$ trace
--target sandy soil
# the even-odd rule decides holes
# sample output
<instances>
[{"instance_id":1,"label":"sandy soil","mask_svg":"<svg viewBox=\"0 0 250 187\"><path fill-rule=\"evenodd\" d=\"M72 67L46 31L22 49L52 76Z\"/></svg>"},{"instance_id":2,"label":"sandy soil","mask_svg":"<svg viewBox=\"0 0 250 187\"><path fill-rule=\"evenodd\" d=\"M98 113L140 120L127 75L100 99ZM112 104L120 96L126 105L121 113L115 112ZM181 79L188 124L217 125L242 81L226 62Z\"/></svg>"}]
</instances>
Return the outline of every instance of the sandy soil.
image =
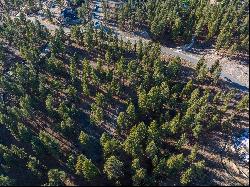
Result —
<instances>
[{"instance_id":1,"label":"sandy soil","mask_svg":"<svg viewBox=\"0 0 250 187\"><path fill-rule=\"evenodd\" d=\"M209 141L207 141L207 138L204 138L201 149L199 153L202 158L206 160L206 164L207 176L209 180L205 180L208 185L214 185L225 186L232 185L249 186L249 168L248 164L242 164L240 159L235 155L238 153L233 153L229 148L232 144L230 140L226 141L225 134L219 133L213 133L212 135L208 135L209 137Z\"/></svg>"},{"instance_id":2,"label":"sandy soil","mask_svg":"<svg viewBox=\"0 0 250 187\"><path fill-rule=\"evenodd\" d=\"M223 56L217 52L213 49L206 52L205 56L204 56L208 63L208 65L214 64L213 63L217 60L219 60L222 66L222 71L232 76L236 81L241 83L242 85L248 87L249 89L249 60L247 63L246 60L234 59L224 56Z\"/></svg>"}]
</instances>

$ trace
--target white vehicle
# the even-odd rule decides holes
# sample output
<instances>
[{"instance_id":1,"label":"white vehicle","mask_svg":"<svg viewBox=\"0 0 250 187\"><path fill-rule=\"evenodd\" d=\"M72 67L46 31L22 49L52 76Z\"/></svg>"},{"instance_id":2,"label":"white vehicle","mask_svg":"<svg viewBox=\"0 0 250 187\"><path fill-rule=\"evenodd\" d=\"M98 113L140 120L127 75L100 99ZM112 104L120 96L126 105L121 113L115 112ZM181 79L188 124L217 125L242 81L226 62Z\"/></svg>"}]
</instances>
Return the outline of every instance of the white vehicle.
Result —
<instances>
[{"instance_id":1,"label":"white vehicle","mask_svg":"<svg viewBox=\"0 0 250 187\"><path fill-rule=\"evenodd\" d=\"M20 11L17 15L16 13L16 17L18 17L19 18L21 14Z\"/></svg>"}]
</instances>

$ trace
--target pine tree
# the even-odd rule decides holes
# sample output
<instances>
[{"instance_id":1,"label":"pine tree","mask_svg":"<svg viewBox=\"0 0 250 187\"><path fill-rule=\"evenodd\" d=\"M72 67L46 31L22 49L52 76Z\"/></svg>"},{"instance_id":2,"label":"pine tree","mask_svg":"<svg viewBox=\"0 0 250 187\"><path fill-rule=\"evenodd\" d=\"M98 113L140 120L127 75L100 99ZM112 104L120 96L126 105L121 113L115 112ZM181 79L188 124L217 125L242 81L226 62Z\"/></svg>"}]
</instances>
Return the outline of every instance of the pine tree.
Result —
<instances>
[{"instance_id":1,"label":"pine tree","mask_svg":"<svg viewBox=\"0 0 250 187\"><path fill-rule=\"evenodd\" d=\"M221 74L222 68L219 61L217 60L212 66L210 70L211 75L214 83L216 84L218 81Z\"/></svg>"},{"instance_id":2,"label":"pine tree","mask_svg":"<svg viewBox=\"0 0 250 187\"><path fill-rule=\"evenodd\" d=\"M77 60L76 59L76 55L75 53L73 57L70 57L70 73L71 81L74 83L77 77L77 71L76 66Z\"/></svg>"},{"instance_id":3,"label":"pine tree","mask_svg":"<svg viewBox=\"0 0 250 187\"><path fill-rule=\"evenodd\" d=\"M193 87L193 80L191 79L185 86L182 91L181 95L186 97L190 95L192 91Z\"/></svg>"},{"instance_id":4,"label":"pine tree","mask_svg":"<svg viewBox=\"0 0 250 187\"><path fill-rule=\"evenodd\" d=\"M122 147L119 141L113 138L113 139L107 141L102 145L103 147L103 151L105 159L106 158L110 156L115 154L119 154L121 152L122 148Z\"/></svg>"},{"instance_id":5,"label":"pine tree","mask_svg":"<svg viewBox=\"0 0 250 187\"><path fill-rule=\"evenodd\" d=\"M237 105L236 108L238 111L239 112L246 109L249 109L249 95L248 94L244 96Z\"/></svg>"},{"instance_id":6,"label":"pine tree","mask_svg":"<svg viewBox=\"0 0 250 187\"><path fill-rule=\"evenodd\" d=\"M79 140L81 145L87 145L89 141L89 137L88 134L84 133L86 132L81 131L78 139Z\"/></svg>"},{"instance_id":7,"label":"pine tree","mask_svg":"<svg viewBox=\"0 0 250 187\"><path fill-rule=\"evenodd\" d=\"M148 139L149 141L153 141L158 144L160 141L161 133L159 127L159 126L156 121L152 121L149 127L148 128L147 133L148 131Z\"/></svg>"},{"instance_id":8,"label":"pine tree","mask_svg":"<svg viewBox=\"0 0 250 187\"><path fill-rule=\"evenodd\" d=\"M103 94L101 93L97 93L96 96L95 100L96 106L103 108L105 107L105 98Z\"/></svg>"},{"instance_id":9,"label":"pine tree","mask_svg":"<svg viewBox=\"0 0 250 187\"><path fill-rule=\"evenodd\" d=\"M196 123L194 128L192 129L194 137L197 139L200 137L202 129L202 127L200 123Z\"/></svg>"},{"instance_id":10,"label":"pine tree","mask_svg":"<svg viewBox=\"0 0 250 187\"><path fill-rule=\"evenodd\" d=\"M187 134L185 133L183 133L180 138L177 142L176 146L178 150L179 148L179 151L182 147L183 146L187 143L188 139L187 138Z\"/></svg>"},{"instance_id":11,"label":"pine tree","mask_svg":"<svg viewBox=\"0 0 250 187\"><path fill-rule=\"evenodd\" d=\"M88 3L86 2L84 3L82 3L80 7L77 8L77 13L78 17L84 20L85 21L86 20L87 22L88 18L89 11L88 7Z\"/></svg>"},{"instance_id":12,"label":"pine tree","mask_svg":"<svg viewBox=\"0 0 250 187\"><path fill-rule=\"evenodd\" d=\"M135 173L132 178L133 182L133 185L136 186L142 186L146 184L146 179L147 173L146 169L142 168L141 168L137 170L136 169Z\"/></svg>"},{"instance_id":13,"label":"pine tree","mask_svg":"<svg viewBox=\"0 0 250 187\"><path fill-rule=\"evenodd\" d=\"M186 169L182 174L180 180L180 181L182 185L186 185L190 183L192 180L193 170L191 166L190 168Z\"/></svg>"},{"instance_id":14,"label":"pine tree","mask_svg":"<svg viewBox=\"0 0 250 187\"><path fill-rule=\"evenodd\" d=\"M32 173L37 176L40 177L42 176L42 173L39 171L40 169L39 170L40 166L40 161L36 159L38 158L30 156L29 157L29 161L27 163L27 165L26 165L29 170L31 170Z\"/></svg>"},{"instance_id":15,"label":"pine tree","mask_svg":"<svg viewBox=\"0 0 250 187\"><path fill-rule=\"evenodd\" d=\"M1 174L0 177L0 185L3 186L10 186L15 185L15 181L7 176L5 176Z\"/></svg>"},{"instance_id":16,"label":"pine tree","mask_svg":"<svg viewBox=\"0 0 250 187\"><path fill-rule=\"evenodd\" d=\"M124 167L124 163L120 161L117 157L113 156L112 156L108 158L104 165L104 170L103 170L104 172L107 176L109 180L113 180L117 183L115 184L120 184L120 180L124 175L124 170L123 172Z\"/></svg>"},{"instance_id":17,"label":"pine tree","mask_svg":"<svg viewBox=\"0 0 250 187\"><path fill-rule=\"evenodd\" d=\"M198 147L199 149L198 144L196 144L192 147L190 155L188 157L189 162L192 163L196 160L198 152Z\"/></svg>"},{"instance_id":18,"label":"pine tree","mask_svg":"<svg viewBox=\"0 0 250 187\"><path fill-rule=\"evenodd\" d=\"M181 59L178 57L170 61L169 66L168 64L169 73L171 77L175 77L180 73L181 67L181 63L180 65Z\"/></svg>"},{"instance_id":19,"label":"pine tree","mask_svg":"<svg viewBox=\"0 0 250 187\"><path fill-rule=\"evenodd\" d=\"M93 29L91 25L92 24L88 24L86 28L86 30L84 36L84 41L85 39L84 43L88 51L92 51L92 50L94 47L94 45L93 32L94 34Z\"/></svg>"},{"instance_id":20,"label":"pine tree","mask_svg":"<svg viewBox=\"0 0 250 187\"><path fill-rule=\"evenodd\" d=\"M98 177L99 173L99 171L97 167L93 164L91 160L87 159L85 159L82 164L82 172L84 176L84 178L88 181L93 181Z\"/></svg>"},{"instance_id":21,"label":"pine tree","mask_svg":"<svg viewBox=\"0 0 250 187\"><path fill-rule=\"evenodd\" d=\"M139 90L138 93L138 103L140 111L145 114L146 113L147 113L149 109L149 105L147 97L147 94L145 90Z\"/></svg>"},{"instance_id":22,"label":"pine tree","mask_svg":"<svg viewBox=\"0 0 250 187\"><path fill-rule=\"evenodd\" d=\"M147 129L144 123L143 122L138 125L133 127L132 128L129 135L125 141L124 144L124 149L126 152L134 157L137 157L142 156L143 152L143 145L146 139L147 135Z\"/></svg>"},{"instance_id":23,"label":"pine tree","mask_svg":"<svg viewBox=\"0 0 250 187\"><path fill-rule=\"evenodd\" d=\"M136 118L135 106L134 105L132 102L130 102L127 108L126 113L127 113L130 124L133 124L135 122Z\"/></svg>"},{"instance_id":24,"label":"pine tree","mask_svg":"<svg viewBox=\"0 0 250 187\"><path fill-rule=\"evenodd\" d=\"M191 97L188 102L189 106L192 105L194 104L192 103L194 103L198 100L200 93L200 91L198 87L197 89L196 89L191 93Z\"/></svg>"},{"instance_id":25,"label":"pine tree","mask_svg":"<svg viewBox=\"0 0 250 187\"><path fill-rule=\"evenodd\" d=\"M144 47L141 39L140 39L136 46L136 49L139 59L142 59L144 51L143 47L144 49Z\"/></svg>"},{"instance_id":26,"label":"pine tree","mask_svg":"<svg viewBox=\"0 0 250 187\"><path fill-rule=\"evenodd\" d=\"M180 113L178 113L172 120L169 125L169 129L171 133L176 134L178 131L180 127Z\"/></svg>"},{"instance_id":27,"label":"pine tree","mask_svg":"<svg viewBox=\"0 0 250 187\"><path fill-rule=\"evenodd\" d=\"M82 88L84 96L90 96L90 88L88 80L87 75L84 75L82 79Z\"/></svg>"},{"instance_id":28,"label":"pine tree","mask_svg":"<svg viewBox=\"0 0 250 187\"><path fill-rule=\"evenodd\" d=\"M197 76L198 75L200 71L200 69L204 66L205 62L205 58L203 56L198 62L195 69L196 71Z\"/></svg>"},{"instance_id":29,"label":"pine tree","mask_svg":"<svg viewBox=\"0 0 250 187\"><path fill-rule=\"evenodd\" d=\"M103 147L106 142L111 140L111 139L107 133L105 132L104 132L101 137L100 139L100 143Z\"/></svg>"},{"instance_id":30,"label":"pine tree","mask_svg":"<svg viewBox=\"0 0 250 187\"><path fill-rule=\"evenodd\" d=\"M60 156L60 152L61 154L59 143L55 138L48 134L42 131L40 131L39 135L39 139L42 144L44 147L48 152L50 154L56 158L59 158Z\"/></svg>"},{"instance_id":31,"label":"pine tree","mask_svg":"<svg viewBox=\"0 0 250 187\"><path fill-rule=\"evenodd\" d=\"M75 156L72 154L70 154L67 159L67 167L72 171L74 171L75 170L76 160Z\"/></svg>"},{"instance_id":32,"label":"pine tree","mask_svg":"<svg viewBox=\"0 0 250 187\"><path fill-rule=\"evenodd\" d=\"M180 155L172 155L169 159L168 157L167 164L167 172L170 174L175 174L179 172L184 165L185 163L184 155L182 154L178 154Z\"/></svg>"},{"instance_id":33,"label":"pine tree","mask_svg":"<svg viewBox=\"0 0 250 187\"><path fill-rule=\"evenodd\" d=\"M146 148L146 153L149 158L154 158L155 154L156 156L158 152L158 149L154 141L150 141L152 142L149 142Z\"/></svg>"},{"instance_id":34,"label":"pine tree","mask_svg":"<svg viewBox=\"0 0 250 187\"><path fill-rule=\"evenodd\" d=\"M19 122L17 126L19 137L20 140L24 140L26 142L30 142L31 138L32 138L32 134L30 130L30 129L27 128L24 124L20 123Z\"/></svg>"},{"instance_id":35,"label":"pine tree","mask_svg":"<svg viewBox=\"0 0 250 187\"><path fill-rule=\"evenodd\" d=\"M45 185L52 186L60 186L64 185L64 182L66 178L66 173L63 171L61 171L57 169L51 169L50 171L49 169L48 176L48 184Z\"/></svg>"},{"instance_id":36,"label":"pine tree","mask_svg":"<svg viewBox=\"0 0 250 187\"><path fill-rule=\"evenodd\" d=\"M134 172L139 169L140 169L140 160L137 158L133 160L132 163L131 167Z\"/></svg>"},{"instance_id":37,"label":"pine tree","mask_svg":"<svg viewBox=\"0 0 250 187\"><path fill-rule=\"evenodd\" d=\"M80 44L82 42L81 39L82 35L81 30L79 26L72 26L70 31L72 40L74 41L78 44Z\"/></svg>"},{"instance_id":38,"label":"pine tree","mask_svg":"<svg viewBox=\"0 0 250 187\"><path fill-rule=\"evenodd\" d=\"M90 119L91 123L95 124L96 125L100 125L102 122L104 118L104 113L103 109L94 104L92 104L91 107L91 112Z\"/></svg>"},{"instance_id":39,"label":"pine tree","mask_svg":"<svg viewBox=\"0 0 250 187\"><path fill-rule=\"evenodd\" d=\"M119 135L124 128L125 127L127 126L127 121L126 114L124 112L120 112L117 118L117 132Z\"/></svg>"},{"instance_id":40,"label":"pine tree","mask_svg":"<svg viewBox=\"0 0 250 187\"><path fill-rule=\"evenodd\" d=\"M30 96L26 94L25 97L21 97L20 100L20 105L22 113L25 117L29 117L30 116L32 111L31 100Z\"/></svg>"}]
</instances>

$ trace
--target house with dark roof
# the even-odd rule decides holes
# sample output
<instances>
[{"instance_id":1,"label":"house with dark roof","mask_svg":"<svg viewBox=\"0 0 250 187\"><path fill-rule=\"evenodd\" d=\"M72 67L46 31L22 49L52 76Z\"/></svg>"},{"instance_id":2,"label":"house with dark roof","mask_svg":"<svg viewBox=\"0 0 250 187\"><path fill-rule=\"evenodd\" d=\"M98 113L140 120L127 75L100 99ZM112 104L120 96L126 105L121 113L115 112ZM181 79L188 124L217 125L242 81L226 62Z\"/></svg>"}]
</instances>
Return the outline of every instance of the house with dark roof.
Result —
<instances>
[{"instance_id":1,"label":"house with dark roof","mask_svg":"<svg viewBox=\"0 0 250 187\"><path fill-rule=\"evenodd\" d=\"M69 8L65 8L65 9L61 11L61 16L64 18L77 19L77 16L76 11L72 10L74 9Z\"/></svg>"},{"instance_id":2,"label":"house with dark roof","mask_svg":"<svg viewBox=\"0 0 250 187\"><path fill-rule=\"evenodd\" d=\"M62 23L68 24L72 25L81 23L81 21L82 20L78 19L76 11L71 8L66 8L62 10L61 13L60 18Z\"/></svg>"}]
</instances>

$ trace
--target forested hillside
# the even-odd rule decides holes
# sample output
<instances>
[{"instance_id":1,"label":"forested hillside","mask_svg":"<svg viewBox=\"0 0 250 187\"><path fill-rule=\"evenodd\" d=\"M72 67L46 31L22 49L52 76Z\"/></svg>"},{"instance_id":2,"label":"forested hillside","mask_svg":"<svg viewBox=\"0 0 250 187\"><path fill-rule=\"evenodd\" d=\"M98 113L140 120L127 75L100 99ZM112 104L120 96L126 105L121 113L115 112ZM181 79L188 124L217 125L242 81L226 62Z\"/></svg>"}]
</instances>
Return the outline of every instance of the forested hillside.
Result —
<instances>
[{"instance_id":1,"label":"forested hillside","mask_svg":"<svg viewBox=\"0 0 250 187\"><path fill-rule=\"evenodd\" d=\"M149 30L155 40L167 43L170 42L190 42L193 36L195 36L197 40L208 43L211 43L215 45L216 49L224 49L229 50L232 52L249 52L249 0L222 0L218 1L200 0L156 0L138 1L128 0L128 3L123 4L121 8L117 8L112 11L107 6L105 11L106 21L112 20L116 22L122 30L126 30L128 29L132 31L139 29L145 29Z\"/></svg>"},{"instance_id":2,"label":"forested hillside","mask_svg":"<svg viewBox=\"0 0 250 187\"><path fill-rule=\"evenodd\" d=\"M0 28L0 142L0 186L17 185L55 186L64 185L132 185L136 186L147 185L215 185L210 169L216 166L207 162L208 158L199 154L204 141L212 142L212 136L217 133L224 134L231 138L234 125L248 117L249 105L249 95L226 87L224 82L220 78L221 68L218 60L210 69L202 58L194 70L189 67L179 58L165 58L161 56L160 45L152 42L145 44L141 41L134 45L119 39L115 35L96 29L89 22L83 29L79 26L71 27L71 34L66 34L62 27L53 33L39 23L30 21L21 13L19 18L12 19L7 13ZM237 41L237 49L248 51L246 43L248 23L245 3L237 2L240 6L224 1L217 8L202 1L188 1L184 12L181 1L164 1L136 3L135 9L130 2L122 12L118 12L119 22L123 28L133 18L137 18L133 22L148 25L157 39L165 32L171 32L173 40L186 40L195 33L199 36L215 40L219 48L227 48ZM225 19L214 21L222 16L216 16L225 13L230 14L233 19L224 25ZM162 21L172 22L174 16L176 21L171 28L166 28ZM242 22L239 28L232 27L234 20ZM189 15L191 21L183 22L182 16ZM147 16L142 16L145 7L147 11ZM233 15L236 11L242 18ZM136 13L137 16L127 16L131 14ZM235 36L227 38L228 34ZM228 10L232 6L232 11Z\"/></svg>"}]
</instances>

